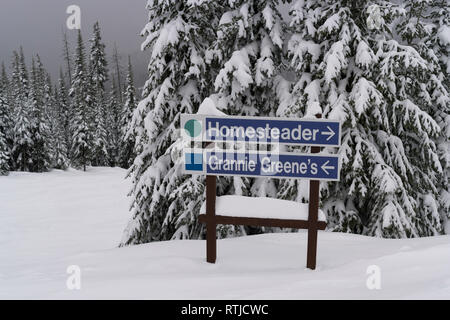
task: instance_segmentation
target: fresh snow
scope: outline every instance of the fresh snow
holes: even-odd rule
[[[229,195],[225,196],[217,197],[216,202],[216,214],[225,216],[236,217],[265,218],[299,220],[308,220],[308,204],[278,199],[257,197],[250,197]],[[322,210],[319,210],[319,221],[326,221],[326,218]],[[201,213],[206,213],[206,202],[204,202],[201,208]]]
[[[443,46],[448,45],[450,45],[450,27],[446,25],[442,25],[444,26],[441,26],[438,32],[438,36],[440,41]]]
[[[216,105],[212,99],[210,98],[206,98],[201,104],[197,113],[197,114],[217,116],[226,116],[226,114],[221,111],[217,109]]]
[[[12,173],[6,177],[0,177],[0,299],[28,298],[33,299],[170,299],[395,299],[450,299],[450,236],[395,240],[380,239],[341,233],[318,232],[318,267],[314,272],[305,268],[307,233],[278,233],[219,240],[217,264],[212,265],[205,262],[205,240],[169,241],[122,248],[117,247],[129,216],[128,181],[124,179],[126,170],[111,168],[89,168],[87,172],[71,170],[40,174],[26,173]],[[69,276],[66,271],[71,264],[81,267],[81,290],[67,290],[66,283]],[[366,285],[368,266],[377,265],[381,272],[381,290],[369,290]],[[283,214],[282,207],[277,207],[277,214]]]

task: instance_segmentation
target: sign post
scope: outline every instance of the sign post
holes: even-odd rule
[[[211,263],[215,263],[216,259],[216,219],[215,214],[216,192],[216,176],[207,176],[206,179],[206,233],[207,255],[207,262]]]
[[[317,245],[318,226],[317,225],[318,219],[319,199],[320,185],[320,181],[316,180],[311,180],[310,183],[309,200],[308,223],[309,224],[308,229],[307,257],[307,268],[314,270],[316,267]],[[320,147],[311,147],[311,153],[320,153]]]
[[[307,268],[315,270],[316,264],[318,230],[326,229],[326,222],[318,221],[320,181],[339,181],[339,156],[330,154],[320,154],[321,148],[326,146],[339,147],[341,138],[341,122],[320,119],[322,115],[317,115],[318,120],[308,120],[248,117],[218,117],[202,115],[182,115],[181,123],[186,144],[184,156],[185,164],[184,169],[186,174],[199,174],[206,175],[206,214],[200,214],[199,221],[206,224],[207,263],[216,263],[216,224],[244,225],[308,229]],[[228,176],[310,179],[310,187],[308,220],[292,220],[272,218],[236,217],[216,214],[216,176]],[[311,146],[311,154],[285,153],[271,150],[267,151],[260,150],[259,145],[271,146],[278,145],[298,145]],[[225,145],[229,144],[228,148],[218,148],[218,144]],[[204,143],[215,148],[203,148]],[[250,146],[258,146],[255,151],[250,150]]]

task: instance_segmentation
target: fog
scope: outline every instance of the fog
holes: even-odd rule
[[[81,28],[87,50],[89,46],[87,40],[92,36],[92,26],[98,20],[102,30],[103,39],[106,45],[107,53],[110,57],[115,42],[122,59],[122,63],[125,68],[127,55],[131,55],[134,62],[137,81],[140,85],[145,77],[146,55],[140,51],[140,45],[143,39],[139,35],[147,20],[147,12],[145,8],[146,0],[0,0],[0,62],[4,61],[9,68],[13,50],[23,47],[28,64],[33,54],[39,54],[46,68],[54,77],[58,75],[60,66],[63,66],[62,51],[62,44],[63,32],[67,32],[70,43],[74,46],[77,31],[67,29],[66,22],[69,16],[66,12],[68,5],[78,5],[81,10]]]

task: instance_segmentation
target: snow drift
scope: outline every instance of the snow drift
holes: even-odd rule
[[[169,241],[122,248],[116,248],[129,216],[127,193],[129,186],[123,169],[97,168],[85,172],[73,171],[53,171],[45,174],[13,173],[9,176],[0,178],[0,299],[308,299],[418,299],[450,299],[450,236],[395,240],[380,239],[348,234],[319,232],[318,241],[318,268],[314,271],[305,268],[307,232],[269,234],[218,241],[218,260],[214,266],[205,262],[205,241]],[[377,265],[381,273],[381,290],[370,290],[366,287],[368,266]],[[81,271],[81,290],[69,290],[66,285],[68,277],[67,268],[73,265],[79,266]]]

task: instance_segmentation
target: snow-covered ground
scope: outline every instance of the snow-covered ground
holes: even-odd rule
[[[8,177],[0,177],[0,298],[63,299],[119,298],[130,299],[217,299],[312,299],[321,298],[358,299],[425,298],[450,299],[450,236],[406,240],[384,240],[346,234],[319,232],[318,268],[315,272],[305,268],[306,248],[306,233],[264,235],[222,240],[218,242],[218,263],[212,266],[204,261],[205,241],[171,241],[124,248],[116,248],[129,217],[127,210],[129,201],[126,196],[129,183],[124,180],[125,170],[98,167],[85,173],[72,170],[66,172],[56,171],[44,174],[13,173]],[[81,290],[68,290],[66,284],[69,275],[65,272],[70,264],[81,267]],[[372,265],[379,266],[381,273],[381,290],[368,290],[366,269]]]

